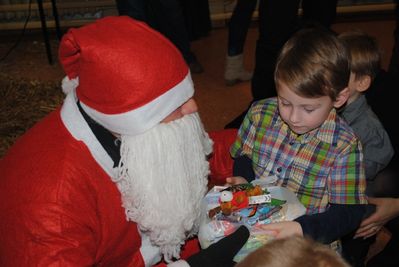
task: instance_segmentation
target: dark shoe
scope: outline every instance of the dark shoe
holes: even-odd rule
[[[192,61],[194,62],[189,63],[189,66],[191,73],[200,74],[198,73],[203,73],[204,71],[204,69],[201,64],[197,61]]]

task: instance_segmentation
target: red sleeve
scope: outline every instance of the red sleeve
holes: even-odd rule
[[[197,238],[193,238],[193,239],[188,240],[182,249],[181,254],[181,259],[186,259],[200,251],[200,247],[199,242]]]
[[[226,130],[214,131],[209,133],[210,138],[214,141],[213,152],[209,160],[210,166],[210,183],[216,185],[221,185],[225,184],[225,179],[232,176],[233,170],[233,160],[230,155],[230,148],[237,136],[237,129],[224,129]]]
[[[37,204],[26,205],[22,211],[15,210],[7,212],[13,218],[5,229],[1,229],[2,239],[7,245],[2,247],[2,254],[8,256],[3,261],[4,266],[50,266],[56,264],[63,266],[91,266],[95,261],[96,249],[95,245],[98,240],[94,240],[90,228],[81,226],[74,216],[65,211],[65,208],[52,203],[43,203],[39,205]],[[1,219],[7,221],[8,217]],[[10,214],[16,212],[14,216]]]

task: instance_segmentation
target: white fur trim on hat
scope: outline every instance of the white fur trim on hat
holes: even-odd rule
[[[140,134],[150,129],[159,123],[170,114],[191,98],[193,97],[194,92],[194,88],[190,73],[189,71],[184,79],[174,87],[145,105],[141,107],[124,113],[116,114],[105,114],[93,109],[81,102],[82,107],[88,115],[105,128],[117,134],[132,135]]]

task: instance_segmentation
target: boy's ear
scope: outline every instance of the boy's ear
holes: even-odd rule
[[[347,101],[350,95],[350,92],[348,87],[347,87],[341,91],[338,95],[336,100],[334,101],[334,105],[332,105],[336,108],[339,108],[344,105]]]
[[[368,75],[363,75],[356,81],[357,83],[357,91],[359,92],[363,92],[367,90],[370,87],[371,83],[371,77]]]

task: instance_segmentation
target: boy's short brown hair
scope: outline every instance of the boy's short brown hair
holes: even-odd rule
[[[351,31],[347,32],[341,33],[338,37],[343,43],[346,47],[349,53],[350,59],[351,65],[350,63],[351,72],[355,74],[356,78],[358,78],[364,75],[369,75],[373,80],[380,69],[380,65],[381,55],[376,39],[370,36],[363,32],[359,31]]]
[[[320,28],[305,28],[297,32],[286,42],[281,51],[277,60],[275,72],[275,82],[278,91],[279,83],[283,83],[291,89],[297,94],[304,97],[312,97],[329,96],[334,102],[339,93],[347,87],[350,75],[349,60],[347,50],[334,33],[326,29]]]
[[[294,267],[301,266],[324,267],[351,267],[344,259],[328,246],[309,239],[297,236],[281,239],[272,241],[258,249],[250,254],[234,267]]]

